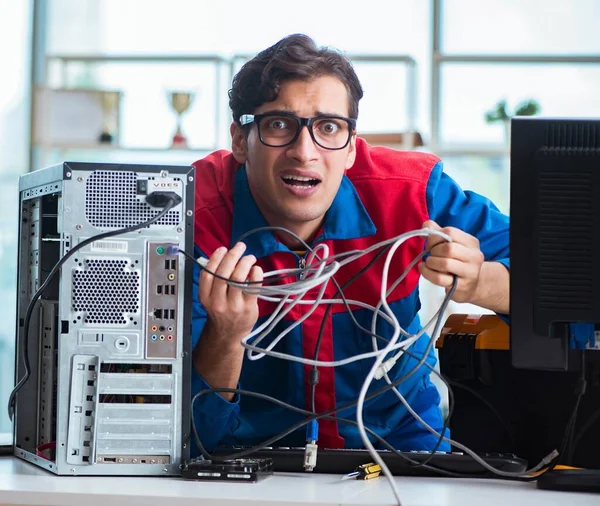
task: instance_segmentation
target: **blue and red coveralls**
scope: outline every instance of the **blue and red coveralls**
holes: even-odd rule
[[[486,260],[498,261],[509,267],[509,220],[488,200],[477,194],[464,191],[443,172],[440,160],[430,154],[397,151],[369,145],[359,138],[356,143],[357,155],[355,163],[345,176],[312,246],[320,242],[327,243],[331,255],[353,250],[362,250],[376,243],[422,227],[424,220],[433,219],[442,227],[457,227],[477,237]],[[209,257],[218,246],[234,246],[240,234],[267,225],[250,192],[245,168],[228,151],[218,151],[196,162],[195,255]],[[209,451],[219,445],[255,445],[304,419],[302,415],[257,398],[236,394],[231,402],[213,392],[198,398],[194,404],[193,415],[202,442]],[[257,361],[244,360],[238,388],[260,392],[310,411],[308,366],[267,356]],[[364,423],[400,451],[432,449],[437,439],[413,419],[393,393],[388,391],[365,404]],[[373,358],[334,368],[320,368],[320,379],[316,389],[316,412],[323,412],[356,399]],[[371,338],[355,328],[343,305],[336,305],[327,320],[319,360],[337,360],[373,350]],[[437,430],[443,426],[437,388],[431,383],[429,369],[422,367],[398,388],[424,420]],[[298,267],[301,258],[285,246],[270,232],[260,232],[245,239],[248,254],[254,254],[264,271]],[[404,330],[413,333],[420,329],[419,312],[418,272],[416,266],[387,299]],[[275,350],[312,359],[316,341],[326,307],[322,304],[308,319],[279,342]],[[322,419],[319,424],[319,446],[333,448],[363,448],[357,427]],[[346,297],[376,306],[379,298],[384,256],[344,291]],[[424,248],[424,238],[412,238],[398,249],[390,269],[389,279],[392,283]],[[206,314],[198,299],[198,265],[195,270],[192,339],[195,348],[206,320]],[[372,253],[341,268],[335,276],[341,286],[372,259]],[[417,362],[405,355],[388,374],[392,380],[406,374]],[[283,446],[304,446],[306,430],[301,428],[276,444]],[[297,305],[274,331],[274,337],[311,306]],[[370,328],[372,311],[354,308],[354,315],[364,328]],[[192,395],[209,386],[195,369],[192,374]],[[259,300],[259,325],[273,312],[274,304]],[[410,349],[414,355],[423,356],[429,337],[424,334]],[[377,333],[390,339],[392,326],[380,320]],[[355,419],[355,409],[348,409],[337,416]],[[324,298],[332,298],[337,288],[330,282]],[[436,360],[432,349],[426,361],[433,366]],[[373,383],[372,389],[385,385],[382,379]],[[307,298],[314,300],[314,289]],[[439,450],[450,449],[444,443]]]

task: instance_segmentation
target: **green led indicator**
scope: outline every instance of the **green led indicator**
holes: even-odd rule
[[[164,248],[159,246],[156,250],[157,254],[161,255],[164,254]]]

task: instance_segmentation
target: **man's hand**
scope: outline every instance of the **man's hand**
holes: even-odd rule
[[[241,371],[244,349],[241,345],[241,339],[251,332],[258,318],[258,307],[257,296],[245,294],[241,288],[229,286],[225,280],[219,279],[204,270],[200,273],[199,299],[207,313],[208,318],[199,341],[193,353],[193,363],[199,373],[212,388],[236,388]],[[217,248],[211,256],[206,266],[207,270],[225,278],[241,282],[247,281],[260,282],[263,278],[263,270],[255,264],[257,259],[252,255],[242,257],[246,247],[244,243],[238,243],[229,251],[224,247]],[[229,401],[234,397],[232,393],[219,394]]]
[[[435,221],[428,221],[423,224],[424,228],[440,231],[450,236],[453,241],[449,243],[440,237],[432,235],[427,238],[426,249],[430,251],[429,257],[419,265],[419,270],[422,276],[433,284],[444,287],[447,293],[453,284],[453,275],[457,276],[458,280],[456,289],[451,300],[459,302],[473,302],[477,292],[479,283],[481,270],[484,263],[484,256],[480,249],[479,240],[475,237],[463,231],[453,227],[441,228]]]
[[[453,284],[453,275],[457,276],[457,286],[452,298],[455,302],[468,302],[502,314],[509,314],[509,273],[505,266],[498,262],[485,261],[477,238],[465,232],[453,227],[442,228],[433,221],[426,221],[422,227],[443,232],[451,237],[453,241],[449,243],[439,236],[429,236],[426,243],[426,247],[430,252],[429,257],[419,265],[419,271],[423,277],[434,284],[445,288],[447,294]]]
[[[256,295],[247,295],[239,288],[229,286],[226,281],[217,278],[206,271],[214,272],[222,277],[241,282],[248,280],[253,282],[262,281],[263,273],[261,267],[255,266],[256,258],[252,255],[242,257],[246,247],[244,243],[238,243],[229,251],[224,247],[217,248],[210,258],[205,269],[200,273],[199,298],[208,315],[208,322],[217,335],[224,339],[223,345],[238,344],[244,336],[250,333],[258,318],[258,304]]]

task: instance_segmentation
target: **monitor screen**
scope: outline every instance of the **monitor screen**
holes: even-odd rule
[[[510,302],[512,363],[515,367],[535,369],[566,370],[578,368],[582,355],[578,350],[599,347],[595,332],[600,326],[600,119],[513,118],[511,128],[511,228],[510,232],[511,266]]]

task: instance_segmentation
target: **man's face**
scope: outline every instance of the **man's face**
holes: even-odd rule
[[[353,165],[355,157],[355,135],[353,134],[349,144],[341,150],[328,150],[317,145],[311,137],[307,127],[302,127],[299,136],[292,144],[282,147],[269,147],[262,144],[259,138],[257,124],[251,124],[247,137],[241,128],[232,124],[233,152],[239,163],[245,163],[251,192],[261,211],[270,225],[284,226],[307,240],[318,229],[338,190],[345,171]],[[274,111],[291,113],[300,117],[311,117],[325,115],[349,117],[349,95],[343,83],[337,77],[323,76],[310,81],[291,81],[282,83],[277,100],[262,105],[254,111],[255,115],[268,113]]]

